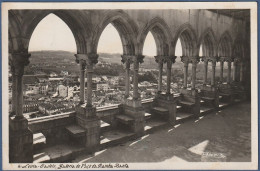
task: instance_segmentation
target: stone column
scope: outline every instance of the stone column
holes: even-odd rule
[[[155,56],[156,61],[158,64],[159,73],[158,78],[158,94],[160,94],[162,90],[162,79],[163,65],[164,61],[165,61],[163,56]]]
[[[188,68],[189,60],[187,56],[183,56],[182,55],[181,60],[184,64],[184,83],[183,88],[186,89],[187,87],[187,82],[188,72]]]
[[[125,97],[128,98],[129,97],[130,85],[130,62],[126,62],[125,67],[126,65],[126,73],[125,80],[126,78],[125,82],[126,80],[125,85],[126,83],[125,88]]]
[[[13,105],[13,109],[17,118],[23,118],[23,81],[24,67],[29,64],[29,60],[30,54],[24,53],[21,54],[12,54],[10,57],[10,62],[12,73],[13,84],[13,88],[12,95],[14,100]]]
[[[236,75],[237,67],[237,63],[235,62],[233,62],[233,81],[236,81]]]
[[[85,76],[86,66],[86,62],[83,60],[81,60],[79,61],[80,65],[80,104],[84,104],[85,102]]]
[[[29,64],[29,60],[30,54],[26,53],[18,53],[14,54],[9,55],[9,64],[11,65],[13,81],[13,90],[14,88],[13,95],[15,100],[13,103],[15,118],[13,119],[9,119],[10,130],[9,133],[9,159],[11,163],[28,163],[33,161],[33,154],[32,150],[33,146],[33,135],[29,128],[28,127],[28,122],[26,118],[24,118],[23,113],[23,80],[22,82],[24,71],[24,67]]]
[[[92,83],[93,65],[95,65],[98,61],[97,62],[98,55],[96,54],[76,54],[76,61],[78,62],[82,60],[85,64],[86,66],[87,82],[87,101],[86,105],[80,105],[76,107],[76,123],[86,131],[80,135],[79,140],[81,140],[77,143],[84,145],[86,149],[86,151],[90,152],[94,152],[97,148],[100,143],[100,121],[96,114],[96,109],[92,104]]]
[[[222,59],[220,62],[220,83],[224,82],[223,81],[223,73],[224,65],[224,61]]]
[[[167,63],[167,81],[166,94],[171,94],[171,90],[170,92],[171,88],[171,75],[172,61],[170,58],[171,57],[167,57],[166,61]]]
[[[214,59],[212,62],[212,71],[211,82],[211,86],[214,87],[215,87],[215,74],[216,62]]]
[[[233,75],[233,81],[238,81],[238,73],[239,75],[238,70],[238,66],[240,63],[240,58],[234,58],[233,64],[234,68]]]
[[[203,85],[207,85],[207,79],[208,65],[208,59],[205,58],[207,57],[202,57],[202,61],[204,62],[204,76]]]
[[[196,82],[196,70],[197,64],[199,61],[199,57],[191,57],[192,65],[192,90],[195,90]]]
[[[93,64],[91,61],[89,64],[88,62],[87,69],[87,106],[90,107],[92,106],[92,80],[93,68]]]
[[[141,63],[143,61],[143,57],[145,56],[138,55],[136,57],[135,55],[133,60],[134,64],[134,68],[133,83],[133,99],[136,100],[139,98],[138,87],[138,79],[139,63]]]
[[[243,74],[244,70],[244,66],[243,62],[240,62],[240,82],[243,82],[243,78],[244,80],[243,76],[244,72]]]
[[[15,68],[13,67],[11,67],[12,79],[12,98],[11,107],[11,111],[10,116],[14,116],[15,114],[16,97],[16,85],[15,72]]]
[[[125,64],[125,71],[126,69],[125,78],[125,98],[128,98],[129,97],[130,85],[130,66],[132,62],[133,62],[131,57],[126,55],[122,55],[121,58],[122,58],[121,62]]]
[[[228,69],[227,82],[229,85],[231,82],[231,61],[229,58],[227,62],[228,64]]]
[[[207,79],[208,65],[208,61],[205,61],[204,64],[204,85],[207,85]]]
[[[78,63],[80,63],[80,68],[81,72],[80,77],[80,99],[81,103],[85,103],[85,72],[87,75],[87,106],[91,107],[92,105],[92,81],[93,65],[97,63],[98,61],[97,62],[98,55],[96,54],[75,54],[77,64]],[[86,73],[85,71],[86,69]]]

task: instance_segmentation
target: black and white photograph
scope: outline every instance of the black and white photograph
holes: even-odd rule
[[[2,7],[2,161],[4,170],[110,170],[189,169],[225,170],[230,169],[247,170],[258,169],[258,82],[257,65],[258,61],[257,46],[257,2],[81,2],[77,3],[67,2],[30,3],[4,2]]]

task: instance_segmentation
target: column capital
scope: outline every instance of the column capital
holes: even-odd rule
[[[15,75],[23,75],[24,71],[24,67],[28,65],[30,63],[29,59],[31,55],[32,54],[26,53],[11,53],[13,54],[9,54],[9,65],[11,66],[11,70],[13,71]]]
[[[233,58],[231,57],[225,57],[225,61],[228,62],[233,62]]]
[[[199,56],[192,56],[194,57],[189,57],[190,64],[191,63],[195,65],[200,62],[200,60]]]
[[[207,63],[209,59],[205,56],[202,56],[201,59],[202,62]]]
[[[171,56],[157,55],[159,56],[155,56],[155,60],[157,63],[162,62],[164,63],[169,62],[175,63],[175,58],[176,60],[177,56]]]
[[[189,57],[187,56],[181,56],[181,60],[184,64],[188,65],[189,61]]]
[[[225,57],[219,56],[218,59],[219,62],[225,62]]]
[[[176,63],[175,62],[175,61],[177,57],[178,56],[166,56],[166,62]]]
[[[136,59],[139,64],[140,62],[140,64],[144,62],[144,60],[143,60],[145,56],[143,55],[136,55]]]
[[[212,62],[212,64],[218,62],[219,61],[219,57],[216,56],[214,57],[203,56],[201,59],[201,61],[206,62]]]
[[[121,55],[121,59],[122,57],[121,61],[123,64],[128,63],[129,64],[133,63],[134,59],[133,60],[133,56],[129,55]]]
[[[78,63],[82,60],[85,61],[85,62],[87,66],[94,65],[97,63],[98,63],[98,59],[99,55],[94,53],[90,53],[88,54],[75,54],[76,60],[77,64]]]
[[[166,61],[165,56],[163,56],[157,55],[159,56],[154,56],[155,58],[156,63],[160,63],[159,64],[167,62]]]
[[[234,64],[236,65],[240,63],[241,63],[241,58],[236,57],[236,58],[233,59]]]

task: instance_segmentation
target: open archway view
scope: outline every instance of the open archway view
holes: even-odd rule
[[[156,45],[155,40],[151,32],[149,31],[145,39],[143,49],[144,61],[140,66],[138,79],[139,83],[139,92],[142,99],[146,99],[151,98],[155,96],[158,90],[158,73],[159,75],[158,68],[158,64],[156,61],[155,57],[157,54],[157,49]],[[165,72],[165,70],[163,73],[163,81],[165,86],[166,80],[165,76],[164,78]]]
[[[181,60],[181,56],[183,56],[182,45],[180,39],[178,39],[176,44],[175,51],[176,61],[175,59],[175,64],[173,64],[172,75],[172,80],[173,83],[171,87],[174,92],[172,93],[179,93],[179,90],[183,87],[184,69],[184,65],[182,61]]]
[[[23,110],[25,118],[32,118],[62,113],[70,111],[73,111],[76,105],[79,101],[79,70],[74,55],[76,52],[76,44],[72,32],[62,19],[53,14],[50,14],[42,19],[38,24],[34,30],[29,43],[30,63],[24,70],[23,83],[23,93],[24,101]]]
[[[250,28],[245,28],[241,18],[241,11],[193,9],[180,10],[176,9],[162,10],[144,9],[59,9],[55,10],[49,9],[28,10],[10,9],[8,13],[8,63],[10,67],[8,78],[9,101],[8,116],[3,115],[9,129],[5,131],[9,136],[3,146],[8,147],[9,163],[36,163],[48,163],[67,162],[74,167],[73,163],[110,162],[151,162],[164,163],[168,161],[207,162],[248,161],[252,158],[250,145],[251,125],[250,108],[251,104],[250,63]],[[146,145],[151,153],[142,153]],[[233,109],[235,105],[239,106],[236,112]],[[183,149],[175,151],[175,146]],[[250,11],[245,12],[245,17],[249,15]],[[207,131],[212,124],[214,129]],[[233,141],[240,138],[239,144]],[[112,169],[118,166],[112,164]],[[238,11],[239,18],[235,18]],[[192,137],[196,141],[189,141]],[[233,14],[229,18],[228,13]]]
[[[125,85],[125,73],[123,65],[121,61],[121,56],[123,53],[122,43],[118,32],[116,28],[112,24],[108,24],[103,31],[99,39],[97,51],[99,55],[99,62],[95,65],[94,69],[93,86],[93,102],[96,107],[107,106],[118,104],[122,101],[124,97]]]

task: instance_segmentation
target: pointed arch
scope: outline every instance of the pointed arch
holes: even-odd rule
[[[73,34],[76,43],[77,49],[77,53],[86,53],[87,49],[86,48],[86,44],[85,37],[87,37],[84,31],[83,30],[88,28],[84,28],[80,21],[74,17],[73,16],[71,13],[64,10],[51,10],[53,11],[47,10],[41,10],[32,20],[29,18],[25,18],[24,25],[23,29],[25,30],[24,32],[24,36],[28,38],[28,42],[26,42],[26,48],[28,49],[29,42],[33,32],[39,23],[46,17],[50,14],[53,14],[62,20],[69,28]]]
[[[14,11],[13,10],[9,10],[8,15],[8,41],[9,39],[8,43],[9,53],[11,53],[17,51],[23,51],[24,49],[21,37],[21,24]]]
[[[197,54],[196,55],[197,49],[196,51],[197,45],[197,37],[195,31],[189,23],[184,23],[186,24],[181,25],[178,29],[175,34],[173,44],[174,42],[174,48],[176,48],[176,44],[179,37],[181,42],[183,54],[185,56],[196,56]]]
[[[92,36],[92,43],[93,47],[92,52],[97,52],[97,48],[99,39],[103,31],[109,23],[110,23],[115,27],[119,34],[121,39],[123,50],[123,54],[126,55],[134,55],[136,51],[136,39],[137,27],[135,23],[130,18],[126,13],[121,10],[113,11],[108,10],[108,11],[104,13],[104,16],[95,29],[96,30]]]
[[[212,57],[217,55],[217,46],[216,46],[217,44],[215,35],[212,29],[211,28],[207,28],[202,34],[199,39],[198,42],[197,50],[198,49],[199,51],[200,46],[203,45],[203,50],[202,48],[203,54],[204,56],[208,56]]]
[[[142,54],[143,50],[144,42],[147,35],[150,30],[155,40],[157,49],[157,55],[169,55],[170,53],[172,36],[170,29],[164,20],[159,17],[155,17],[146,24],[140,32],[138,36],[137,40],[139,44],[139,53]]]
[[[218,56],[223,56],[223,57],[227,56],[231,57],[232,55],[232,38],[229,33],[228,31],[225,31],[220,38],[218,45]]]
[[[244,58],[244,48],[243,43],[244,41],[242,37],[238,35],[240,35],[239,33],[235,40],[233,44],[232,51],[232,57]]]

